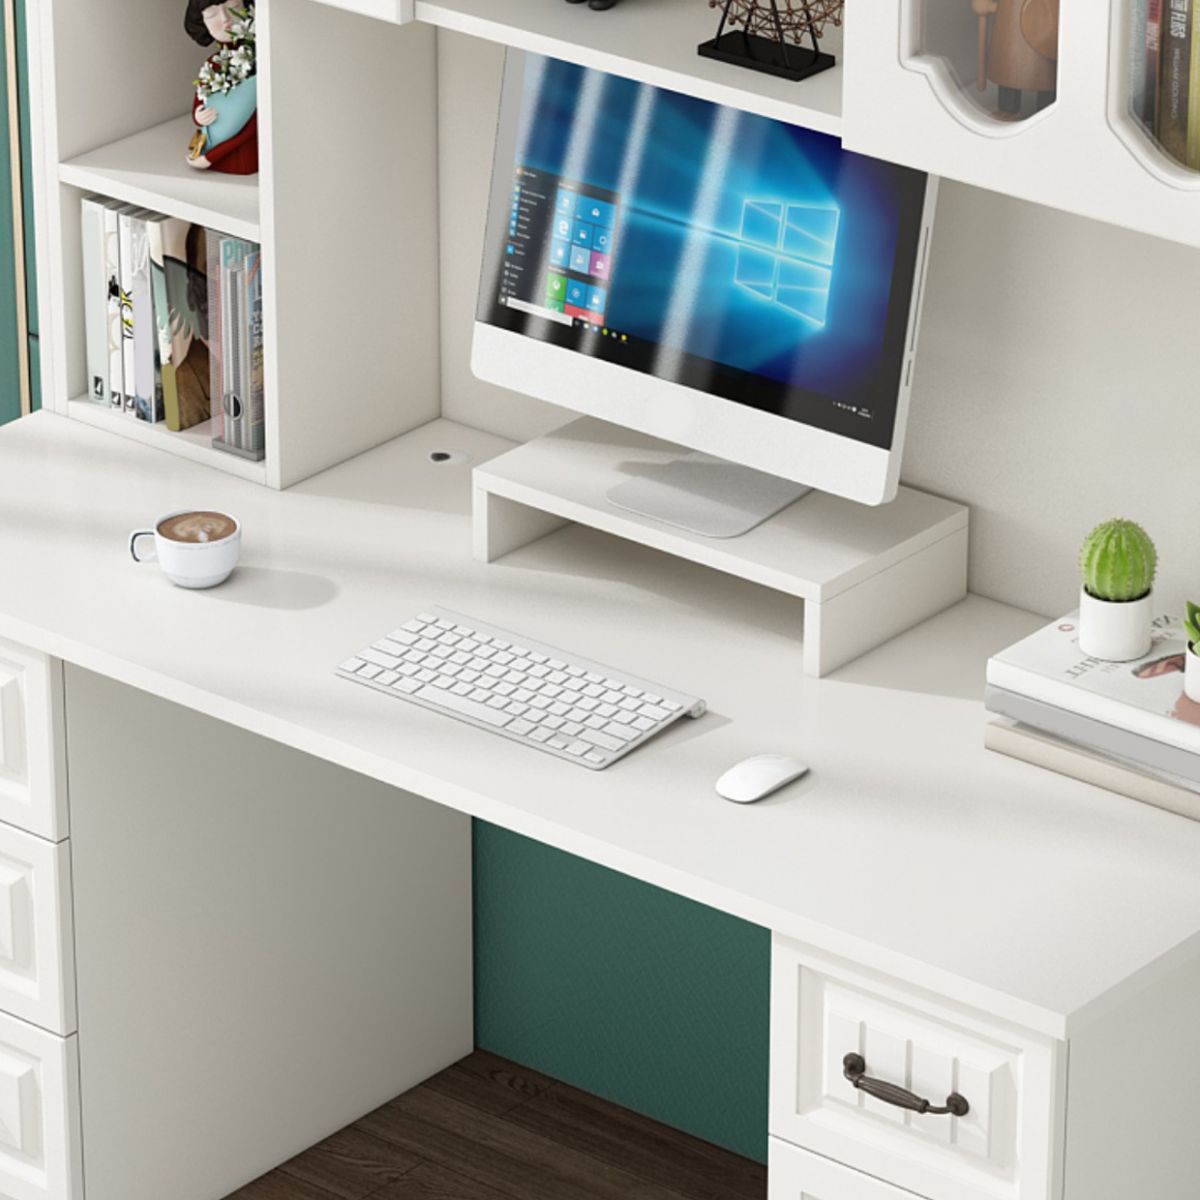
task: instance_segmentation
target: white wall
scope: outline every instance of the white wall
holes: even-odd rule
[[[1075,559],[1078,543],[1094,522],[1123,514],[1143,522],[1158,542],[1163,563],[1159,588],[1162,607],[1178,611],[1186,591],[1200,601],[1200,525],[1191,496],[1200,472],[1200,253],[956,184],[942,189],[906,458],[906,482],[972,505],[971,587],[984,594],[1052,616],[1073,606],[1078,586]],[[573,414],[479,383],[469,373],[469,352],[503,55],[497,47],[442,31],[439,35],[442,227],[443,411],[447,417],[522,440],[570,420]]]

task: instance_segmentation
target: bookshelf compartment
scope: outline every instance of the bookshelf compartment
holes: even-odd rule
[[[185,163],[187,144],[195,127],[187,114],[86,153],[59,166],[59,181],[72,186],[203,225],[256,242],[260,241],[258,176],[242,177],[197,171]]]
[[[1012,134],[1051,108],[1057,100],[1059,43],[1058,0],[904,0],[901,13],[901,60],[906,68],[925,77],[935,95],[951,114],[975,132],[997,136]]]
[[[1138,163],[1161,183],[1187,191],[1200,191],[1200,91],[1191,77],[1200,64],[1200,11],[1188,0],[1184,8],[1174,6],[1171,0],[1112,0],[1110,42],[1109,123],[1114,133]]]
[[[842,30],[830,25],[820,47],[838,57],[838,65],[799,83],[698,56],[697,47],[714,36],[720,15],[703,0],[630,0],[603,14],[557,0],[416,0],[416,20],[446,29],[556,58],[837,136],[842,135]]]

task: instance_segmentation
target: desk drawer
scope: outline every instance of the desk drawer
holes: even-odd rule
[[[1064,1097],[1058,1073],[1066,1059],[1057,1043],[894,982],[858,973],[777,936],[773,944],[771,1134],[933,1200],[1058,1200]],[[858,1090],[846,1076],[846,1055],[859,1056],[852,1071],[944,1106],[953,1093],[966,1099],[966,1114],[919,1114]]]
[[[78,1066],[76,1037],[61,1038],[5,1015],[0,1015],[0,1196],[13,1200],[82,1200]]]
[[[0,638],[0,820],[57,842],[67,836],[65,781],[65,752],[61,662]]]
[[[75,1030],[71,892],[69,842],[53,843],[0,823],[0,1010],[63,1036]]]
[[[793,1146],[776,1138],[771,1138],[769,1147],[768,1200],[919,1200],[914,1195]]]

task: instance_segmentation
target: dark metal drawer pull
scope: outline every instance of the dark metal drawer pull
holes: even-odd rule
[[[844,1076],[855,1088],[888,1104],[920,1114],[966,1116],[970,1110],[969,1102],[960,1094],[953,1093],[947,1097],[944,1106],[935,1106],[930,1101],[896,1085],[866,1076],[867,1065],[865,1059],[857,1053],[849,1053],[843,1059]]]

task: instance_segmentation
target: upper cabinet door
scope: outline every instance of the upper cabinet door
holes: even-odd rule
[[[1195,0],[876,0],[852,7],[845,34],[845,143],[847,148],[1032,201],[1200,247],[1200,171],[1187,166],[1190,143],[1200,167],[1200,41],[1191,35]],[[1165,34],[1172,4],[1186,8],[1187,32],[1179,36],[1168,80]],[[1159,104],[1169,88],[1178,99],[1169,136],[1160,112],[1147,114],[1148,95]],[[1185,61],[1189,72],[1185,87],[1180,82]]]

